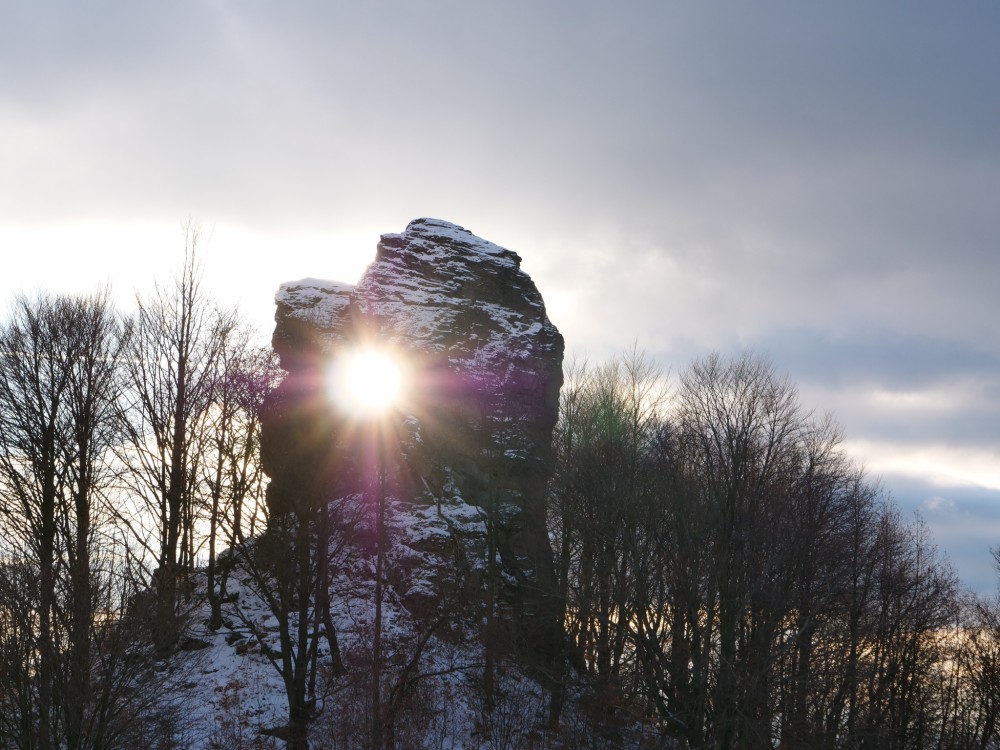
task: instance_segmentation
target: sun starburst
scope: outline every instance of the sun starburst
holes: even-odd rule
[[[382,350],[371,348],[361,348],[343,354],[333,364],[333,376],[330,380],[330,386],[334,399],[345,411],[361,417],[367,417],[383,414],[399,400],[402,391],[403,379],[399,364],[390,354]]]

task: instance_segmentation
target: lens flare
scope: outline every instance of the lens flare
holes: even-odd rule
[[[402,376],[398,363],[386,352],[373,349],[360,349],[342,356],[334,365],[334,376],[331,380],[332,394],[339,405],[346,411],[362,416],[382,413],[399,400],[402,384]]]

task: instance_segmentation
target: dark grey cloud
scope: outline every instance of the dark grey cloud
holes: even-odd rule
[[[747,232],[778,236],[781,255],[796,254],[818,270],[839,274],[862,261],[870,272],[896,268],[900,258],[927,257],[931,230],[947,235],[953,253],[966,254],[958,232],[974,235],[987,208],[976,210],[970,183],[988,184],[995,169],[982,169],[984,155],[996,160],[997,97],[988,96],[999,60],[985,19],[932,8],[805,7],[780,2],[741,8],[652,3],[503,4],[421,3],[185,3],[141,5],[113,2],[84,9],[70,3],[41,5],[42,11],[21,11],[4,38],[7,60],[22,70],[15,85],[22,98],[45,95],[59,124],[52,136],[78,135],[53,160],[84,152],[66,193],[91,183],[86,209],[110,211],[123,203],[143,210],[175,208],[177,191],[206,213],[259,221],[328,221],[377,203],[419,203],[461,215],[519,218],[537,225],[607,222],[662,242],[662,253],[683,253],[688,245],[725,260],[742,251]],[[37,211],[44,188],[36,185],[19,207]],[[922,242],[899,242],[898,233],[908,231]]]
[[[169,4],[142,4],[102,0],[87,4],[43,1],[38,3],[4,2],[4,23],[0,32],[0,63],[17,73],[4,79],[2,89],[5,101],[41,109],[85,103],[116,87],[162,86],[166,80],[189,77],[212,69],[222,63],[228,50],[208,4],[183,0]]]
[[[1000,350],[993,341],[982,341],[977,345],[958,340],[919,335],[915,332],[901,333],[876,326],[854,331],[849,335],[838,335],[820,328],[796,328],[775,327],[753,342],[754,347],[764,351],[780,351],[784,365],[802,378],[827,387],[892,387],[905,391],[953,383],[967,377],[982,380],[1000,376]]]

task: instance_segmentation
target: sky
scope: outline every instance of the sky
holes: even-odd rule
[[[806,407],[836,415],[850,451],[893,495],[905,514],[920,513],[968,587],[990,594],[998,581],[988,549],[1000,543],[1000,142],[1000,6],[994,2],[776,2],[536,0],[309,1],[179,0],[175,2],[0,0],[0,298],[42,290],[86,293],[108,283],[123,304],[179,267],[186,222],[200,224],[206,285],[224,302],[237,304],[268,336],[277,284],[307,276],[354,282],[373,256],[378,237],[424,215],[452,221],[521,254],[572,354],[598,362],[636,344],[674,374],[708,352],[757,351],[789,375]]]

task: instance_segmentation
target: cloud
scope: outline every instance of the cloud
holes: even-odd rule
[[[954,510],[956,506],[953,500],[938,496],[933,496],[923,501],[922,507],[932,512],[944,512]]]
[[[905,474],[889,474],[884,477],[886,485],[892,487],[893,498],[905,512],[919,514],[932,532],[933,538],[939,549],[952,563],[964,584],[978,593],[986,595],[995,592],[1000,581],[991,553],[1000,538],[1000,491],[972,486],[938,487]]]
[[[756,348],[790,373],[810,407],[834,409],[870,463],[927,476],[908,456],[922,455],[946,477],[980,476],[1000,443],[1000,363],[996,187],[1000,182],[1000,46],[995,43],[1000,5],[981,3],[961,11],[934,3],[804,4],[769,0],[744,6],[652,2],[548,4],[400,0],[376,3],[197,0],[150,4],[110,0],[89,4],[49,1],[12,4],[0,29],[0,66],[19,73],[0,82],[0,155],[7,177],[0,185],[0,241],[8,253],[25,257],[9,282],[30,288],[72,266],[67,283],[99,282],[114,268],[116,286],[143,286],[152,257],[163,258],[187,215],[214,226],[220,283],[236,279],[257,319],[270,319],[273,288],[285,278],[349,274],[370,259],[377,236],[424,214],[453,220],[520,253],[572,349],[603,357],[636,341],[676,371],[710,349]],[[89,257],[90,263],[57,262],[56,249]]]
[[[836,324],[790,327],[775,319],[765,332],[748,342],[761,349],[782,351],[788,368],[804,379],[830,387],[862,389],[892,385],[893,390],[918,391],[929,388],[955,385],[960,398],[967,392],[960,380],[970,377],[980,382],[975,388],[991,399],[998,395],[997,384],[990,381],[1000,370],[1000,350],[991,338],[968,342],[960,330],[950,337],[936,336],[914,327],[908,330],[894,330],[877,318],[872,318],[867,326],[835,331]]]

